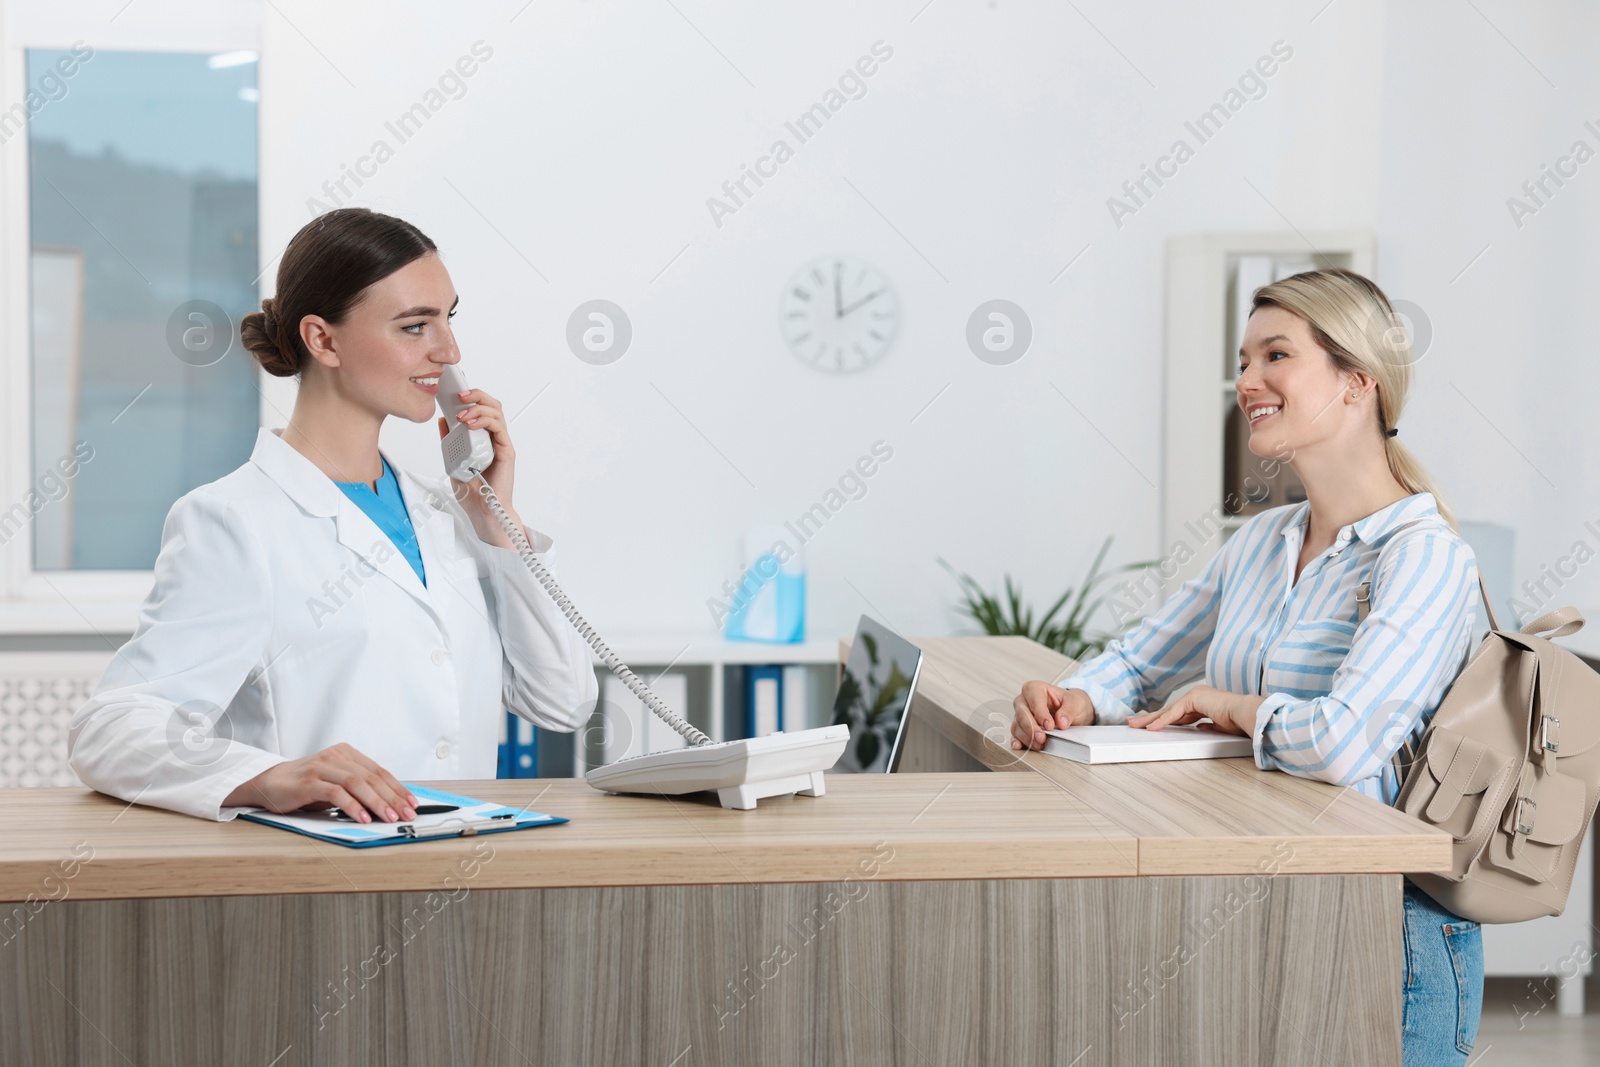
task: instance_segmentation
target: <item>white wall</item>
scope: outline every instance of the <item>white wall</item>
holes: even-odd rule
[[[1378,226],[1382,282],[1425,308],[1435,328],[1434,346],[1421,365],[1420,385],[1402,431],[1433,467],[1461,516],[1511,525],[1516,531],[1515,588],[1568,556],[1579,539],[1600,551],[1600,505],[1599,373],[1595,364],[1595,334],[1587,313],[1600,278],[1595,266],[1596,206],[1600,204],[1600,162],[1589,162],[1518,229],[1506,202],[1581,139],[1600,152],[1600,136],[1583,128],[1591,120],[1600,130],[1600,84],[1592,57],[1600,22],[1592,5],[1479,5],[1490,20],[1453,4],[1391,4],[1386,49],[1381,193]],[[1565,643],[1600,655],[1600,564],[1591,561],[1546,598],[1539,611],[1574,603],[1587,613],[1591,627]]]
[[[1165,238],[1204,230],[1373,228],[1378,236],[1379,282],[1427,310],[1436,334],[1401,429],[1463,517],[1515,525],[1520,573],[1556,558],[1600,511],[1589,475],[1600,445],[1591,341],[1582,319],[1598,162],[1517,232],[1503,201],[1600,116],[1588,63],[1596,18],[1575,2],[1528,12],[1508,3],[1397,3],[1243,2],[1151,12],[1111,3],[818,2],[799,8],[708,2],[555,2],[466,5],[275,2],[264,10],[262,85],[263,249],[274,255],[311,214],[306,201],[359,156],[477,40],[494,55],[350,201],[410,218],[439,243],[463,299],[457,325],[473,378],[515,410],[540,395],[516,424],[521,514],[559,539],[564,583],[601,631],[710,629],[706,603],[737,570],[741,532],[798,516],[880,438],[895,456],[809,545],[811,635],[843,634],[864,610],[913,635],[959,627],[940,555],[989,584],[1009,570],[1039,604],[1078,580],[1107,533],[1118,561],[1159,555],[1161,280]],[[776,327],[779,290],[800,263],[834,251],[859,255],[885,270],[898,288],[904,323],[885,361],[840,379],[811,371],[785,350]],[[1295,54],[1145,207],[1116,227],[1105,203],[1281,39]],[[704,204],[881,39],[894,57],[719,230]],[[993,296],[1019,302],[1034,320],[1034,349],[1008,368],[982,364],[964,346],[967,314]],[[607,368],[579,362],[562,341],[568,313],[595,296],[623,305],[636,331],[630,353]],[[438,469],[432,427],[396,424],[384,441],[418,467]],[[1599,566],[1581,572],[1562,600],[1600,607]],[[273,383],[269,403],[286,417],[293,400],[286,383]],[[1550,76],[1552,90],[1505,38]],[[1492,250],[1450,284],[1485,243]]]

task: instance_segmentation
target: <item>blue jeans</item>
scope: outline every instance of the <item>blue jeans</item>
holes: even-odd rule
[[[1404,884],[1404,968],[1402,1022],[1404,1067],[1458,1067],[1466,1062],[1477,1036],[1483,1000],[1483,956],[1480,924],[1456,917],[1406,880]]]

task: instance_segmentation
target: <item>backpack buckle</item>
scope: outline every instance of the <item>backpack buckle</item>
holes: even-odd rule
[[[1517,810],[1517,833],[1529,836],[1533,831],[1537,807],[1536,802],[1530,797],[1524,797],[1519,802]]]
[[[1542,720],[1541,733],[1541,743],[1544,750],[1554,753],[1559,753],[1559,735],[1560,719],[1553,716],[1544,716]]]

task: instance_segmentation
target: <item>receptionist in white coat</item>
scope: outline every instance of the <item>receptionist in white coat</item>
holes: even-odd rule
[[[119,652],[92,697],[74,716],[69,739],[71,765],[86,785],[117,797],[213,819],[229,820],[245,805],[277,810],[335,806],[359,821],[413,819],[415,802],[402,780],[493,778],[503,708],[556,731],[573,729],[588,717],[598,693],[587,646],[526,568],[477,492],[442,475],[416,478],[379,451],[379,428],[390,415],[421,423],[435,417],[438,367],[460,359],[450,323],[458,297],[433,242],[407,222],[363,209],[346,208],[320,215],[293,237],[279,264],[276,295],[242,323],[242,342],[270,374],[301,378],[294,411],[283,429],[262,428],[248,463],[176,501],[166,520],[153,583],[133,637]],[[501,403],[480,389],[457,399],[470,424],[490,432],[495,459],[483,474],[515,522],[522,523],[512,503],[515,456]],[[522,525],[531,546],[550,565],[551,538]]]

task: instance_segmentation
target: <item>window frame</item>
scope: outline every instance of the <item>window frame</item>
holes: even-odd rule
[[[257,0],[210,4],[199,10],[180,0],[147,0],[118,12],[119,4],[103,5],[103,21],[92,20],[80,5],[57,7],[44,0],[20,0],[0,7],[0,113],[26,99],[26,52],[32,49],[67,49],[82,41],[95,50],[217,53],[248,50],[261,54],[262,7]],[[30,465],[33,434],[29,129],[26,125],[0,148],[0,394],[0,515],[25,499],[35,480]],[[33,568],[35,524],[30,520],[21,532],[0,547],[0,636],[31,634],[128,634],[137,628],[139,608],[153,586],[154,570],[37,571]],[[258,221],[261,211],[258,169]],[[269,402],[264,394],[260,415]]]

